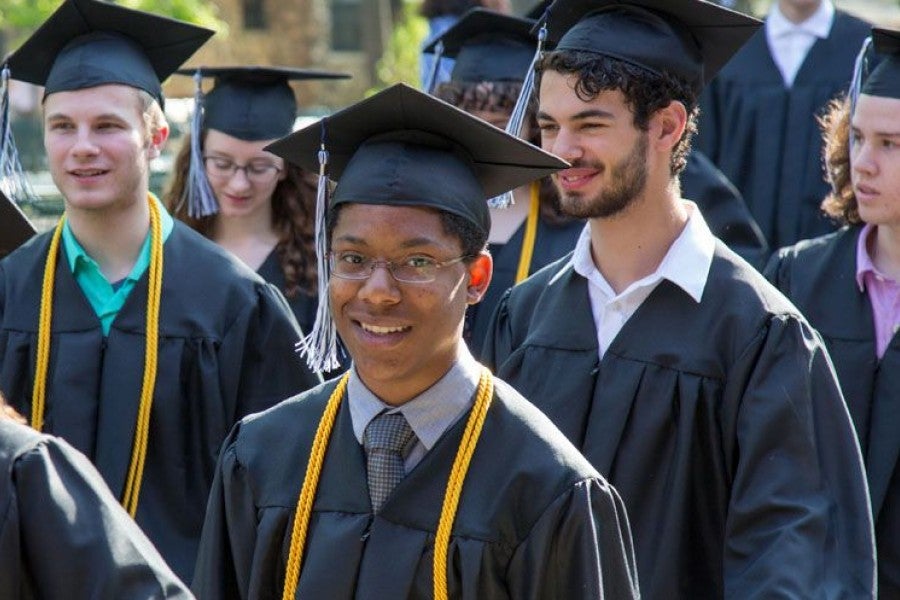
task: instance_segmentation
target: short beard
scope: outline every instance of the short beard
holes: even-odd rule
[[[560,210],[563,214],[580,219],[608,218],[620,213],[630,206],[643,191],[647,181],[646,155],[649,144],[649,134],[642,132],[629,155],[613,166],[609,172],[609,186],[593,198],[586,198],[580,193],[565,192],[558,184]],[[576,162],[571,167],[576,168],[591,168],[603,170],[601,165]]]

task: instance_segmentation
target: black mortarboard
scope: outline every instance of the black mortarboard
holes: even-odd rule
[[[696,92],[700,91],[762,24],[759,20],[704,0],[555,0],[547,13],[548,39],[557,49],[589,52],[611,57],[641,67],[658,74],[666,72],[688,82]]]
[[[206,28],[97,0],[66,0],[7,60],[13,78],[45,87],[45,94],[82,89],[105,84],[121,84],[144,90],[162,102],[161,83],[205,42],[214,32]]]
[[[210,67],[203,66],[192,69],[179,69],[176,74],[193,76],[198,73],[203,77],[214,77],[213,89],[204,94],[203,111],[203,127],[217,130],[240,139],[249,141],[270,140],[279,138],[291,132],[297,111],[297,101],[288,81],[323,79],[349,79],[349,74],[287,67],[247,66]]]
[[[481,8],[476,8],[467,12],[451,27],[442,34],[429,41],[423,49],[424,53],[435,53],[441,48],[440,56],[434,57],[437,62],[442,57],[455,58],[455,63],[451,75],[451,81],[475,82],[488,81],[523,81],[532,62],[536,38],[532,31],[535,21],[503,14]]]
[[[33,226],[17,205],[0,192],[0,258],[10,253],[37,233]]]
[[[191,125],[191,150],[190,175],[181,202],[188,202],[188,214],[195,218],[210,216],[218,212],[218,204],[204,172],[202,156],[201,133],[203,129],[215,129],[233,137],[247,141],[260,141],[277,139],[291,132],[297,111],[296,97],[288,82],[292,80],[331,79],[350,78],[347,74],[316,70],[274,66],[244,66],[181,68],[175,73],[195,77],[195,109]],[[206,77],[214,77],[214,87],[205,95],[202,90],[202,79]]]
[[[403,84],[397,84],[272,144],[265,149],[304,168],[319,170],[320,176],[317,212],[317,248],[319,272],[319,314],[304,350],[313,369],[329,368],[336,359],[334,326],[328,311],[328,279],[324,222],[325,170],[338,183],[329,201],[330,206],[348,203],[430,207],[461,216],[487,233],[491,226],[486,201],[490,197],[548,175],[566,166],[565,162],[451,105]]]
[[[872,28],[872,41],[875,51],[881,60],[862,85],[861,93],[872,96],[900,99],[900,32],[881,28]]]

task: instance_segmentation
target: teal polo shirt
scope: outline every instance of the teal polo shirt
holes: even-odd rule
[[[151,248],[151,232],[149,232],[141,248],[137,259],[130,273],[122,281],[110,283],[102,273],[97,263],[89,256],[71,231],[68,220],[65,221],[61,236],[69,266],[75,279],[100,321],[104,335],[108,335],[112,323],[138,281],[149,267]],[[160,201],[151,194],[160,211],[163,242],[168,238],[174,227],[174,221]]]

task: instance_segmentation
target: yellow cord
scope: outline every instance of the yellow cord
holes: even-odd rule
[[[493,395],[493,380],[489,370],[484,368],[481,375],[476,400],[469,418],[453,464],[448,482],[435,539],[433,575],[435,600],[448,600],[447,584],[447,558],[449,547],[450,536],[463,486],[470,463],[482,430]]]
[[[482,372],[473,408],[470,415],[449,477],[435,542],[434,574],[435,600],[447,599],[446,567],[449,539],[464,481],[493,396],[493,379],[486,367]],[[341,379],[330,397],[318,426],[311,451],[305,477],[296,508],[293,525],[282,600],[293,600],[296,594],[309,520],[328,443],[349,376],[347,372]]]
[[[148,443],[150,416],[157,373],[159,326],[163,264],[161,219],[157,203],[150,199],[151,248],[148,278],[148,291],[146,313],[146,329],[145,364],[139,408],[131,459],[122,504],[133,519],[136,515]]]
[[[161,220],[158,205],[152,198],[148,198],[150,210],[151,249],[148,283],[145,360],[142,388],[129,471],[122,503],[131,516],[135,518],[147,447],[150,413],[157,372],[159,309],[160,309],[163,266]],[[55,229],[48,253],[43,276],[36,363],[32,401],[31,423],[33,428],[41,431],[44,421],[46,384],[51,336],[52,306],[56,265],[59,251],[59,243],[65,219],[63,215]]]
[[[529,209],[520,257],[515,280],[515,283],[519,283],[527,278],[529,275],[533,254],[539,217],[540,201],[540,181],[533,181],[530,187],[530,202]]]
[[[349,370],[340,379],[328,402],[318,425],[298,502],[295,512],[289,555],[286,567],[285,583],[282,600],[293,600],[297,588],[308,526],[330,436],[349,377]]]
[[[65,220],[64,214],[56,226],[52,237],[43,275],[39,322],[38,340],[35,373],[32,396],[31,419],[31,426],[40,432],[43,428],[46,391],[46,378],[49,362],[50,338],[50,327],[52,319],[52,302],[54,289],[56,264],[61,235]]]

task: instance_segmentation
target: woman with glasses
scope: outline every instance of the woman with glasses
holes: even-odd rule
[[[274,67],[201,68],[178,71],[182,75],[193,75],[199,84],[203,77],[215,77],[214,88],[201,99],[202,111],[196,111],[193,132],[199,132],[198,139],[186,138],[176,160],[172,182],[164,200],[173,215],[234,254],[284,294],[305,334],[311,330],[317,308],[314,233],[315,177],[263,150],[267,144],[291,132],[298,106],[288,80],[346,78],[343,74]]]

